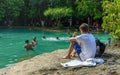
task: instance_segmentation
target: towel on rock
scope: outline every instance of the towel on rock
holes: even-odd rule
[[[105,61],[101,58],[90,58],[85,61],[77,60],[78,59],[72,60],[70,61],[65,63],[61,63],[62,66],[64,67],[77,66],[96,66],[96,64],[103,64],[104,62]]]

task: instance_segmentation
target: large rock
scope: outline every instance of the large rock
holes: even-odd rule
[[[105,63],[101,65],[97,65],[96,67],[83,67],[79,66],[75,67],[69,67],[65,68],[60,65],[60,63],[69,61],[73,59],[79,59],[78,58],[77,56],[72,58],[72,59],[62,59],[62,57],[66,54],[67,50],[63,50],[65,49],[61,50],[57,50],[53,52],[49,53],[45,53],[34,57],[30,59],[26,60],[23,61],[15,64],[9,67],[8,67],[1,69],[0,70],[0,75],[120,75],[120,49],[107,49],[104,54],[103,57],[103,58],[105,61]]]

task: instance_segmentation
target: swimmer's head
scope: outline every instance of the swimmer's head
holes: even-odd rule
[[[43,39],[46,39],[46,36],[43,36]]]
[[[29,43],[29,40],[25,40],[25,43]]]
[[[57,40],[59,40],[59,37],[56,37]]]

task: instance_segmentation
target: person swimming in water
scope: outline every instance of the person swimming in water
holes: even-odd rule
[[[60,40],[59,37],[56,37],[57,40]]]
[[[29,43],[29,40],[25,40],[25,44],[26,43],[24,47],[26,50],[27,51],[33,50],[33,46],[32,43]]]
[[[44,39],[46,39],[46,36],[41,37]]]

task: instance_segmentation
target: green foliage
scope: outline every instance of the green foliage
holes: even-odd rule
[[[10,19],[14,19],[19,16],[21,10],[22,4],[23,6],[23,1],[21,0],[5,0],[1,2],[0,5],[1,5],[0,8],[1,9],[0,12],[0,20],[2,20],[4,18]]]
[[[71,8],[63,7],[65,8],[50,8],[44,12],[45,17],[46,16],[48,16],[53,17],[51,18],[56,20],[63,17],[68,17],[72,16],[72,12],[73,12]]]
[[[76,0],[76,3],[77,7],[76,8],[78,12],[79,17],[80,16],[89,16],[89,14],[92,18],[93,16],[94,21],[96,19],[100,19],[102,16],[102,12],[101,1],[99,0]]]
[[[0,0],[0,23],[1,23],[6,20],[11,20],[16,23],[19,22],[18,24],[22,22],[22,24],[25,24],[26,25],[31,22],[34,23],[38,21],[44,20],[48,22],[50,22],[51,21],[47,19],[50,18],[55,20],[59,20],[60,22],[60,19],[64,18],[64,19],[67,23],[68,19],[68,18],[73,17],[71,18],[76,19],[80,20],[79,19],[83,20],[83,16],[85,19],[89,15],[93,18],[95,19],[93,20],[101,18],[102,16],[101,0]],[[46,23],[49,24],[51,23]]]
[[[1,1],[0,6],[0,21],[4,18],[5,14],[5,11],[3,7],[4,7],[4,5]]]
[[[105,1],[103,1],[103,6],[102,4],[103,8],[103,22],[102,26],[104,30],[108,32],[116,39],[120,39],[120,16],[119,18],[120,14],[120,0],[111,1],[107,0]]]
[[[20,9],[23,4],[23,1],[21,0],[5,0],[4,2],[5,6],[5,10],[8,16],[15,18],[15,17],[19,16],[21,9]]]
[[[33,6],[29,11],[28,17],[31,18],[35,18],[36,16],[36,11],[37,11]]]
[[[59,23],[58,22],[56,29],[63,29],[64,28],[63,24]]]
[[[41,17],[45,17],[44,16],[43,12],[48,8],[48,0],[30,0],[30,3],[29,10],[26,10],[30,12],[28,14],[29,18],[37,18],[41,19]]]
[[[49,0],[49,7],[55,8],[64,7],[72,7],[75,1],[73,0]]]

